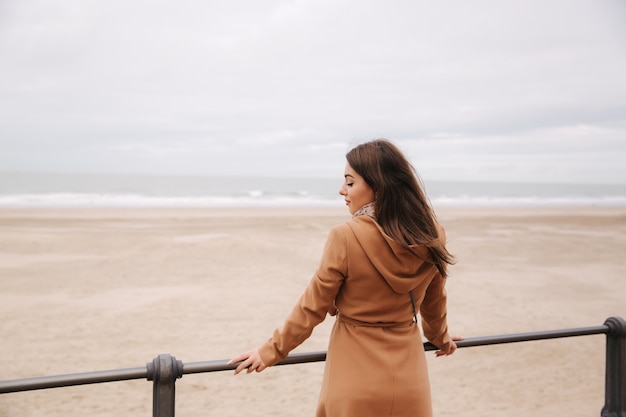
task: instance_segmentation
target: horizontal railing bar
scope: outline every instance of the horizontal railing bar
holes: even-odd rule
[[[586,327],[567,329],[562,329],[521,333],[479,337],[469,338],[456,342],[457,346],[461,348],[481,346],[530,341],[554,339],[557,338],[574,337],[598,334],[607,334],[610,328],[606,325],[599,325]],[[436,350],[439,348],[427,341],[424,345],[426,351]]]
[[[609,329],[607,325],[600,325],[586,327],[532,332],[490,336],[467,338],[461,341],[456,342],[458,347],[461,348],[520,342],[547,339],[582,336],[597,334],[604,334],[608,333]],[[215,360],[213,361],[191,363],[183,365],[183,374],[224,371],[236,369],[237,364],[228,364],[228,360]],[[327,351],[319,351],[317,352],[293,353],[275,365],[284,365],[304,363],[325,361]],[[427,351],[437,350],[438,348],[429,342],[424,342],[424,349]]]
[[[0,381],[0,394],[5,393],[80,385],[136,379],[147,379],[147,367],[121,369],[42,377],[3,381]],[[538,340],[601,334],[606,334],[610,331],[607,325],[585,327],[532,332],[469,338],[456,342],[459,348],[471,347]],[[183,374],[188,374],[234,370],[237,364],[228,364],[228,360],[214,360],[183,364]],[[317,352],[293,353],[276,365],[284,365],[326,361],[326,350]],[[423,348],[429,352],[438,348],[427,341]]]
[[[5,393],[34,390],[100,383],[137,379],[147,379],[147,367],[143,367],[87,372],[62,375],[38,377],[23,379],[4,381],[0,381],[0,394]]]
[[[235,364],[228,364],[228,360],[211,360],[213,361],[208,361],[189,363],[183,363],[183,374],[190,374],[212,372],[216,372],[229,370],[233,370],[238,366]]]
[[[188,374],[234,370],[237,366],[237,364],[228,364],[228,360],[215,360],[211,361],[208,361],[183,364],[183,374]],[[275,366],[325,361],[327,351],[318,351],[316,352],[292,353],[288,355],[289,356],[275,365]]]

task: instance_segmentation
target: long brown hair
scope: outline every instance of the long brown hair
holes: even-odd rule
[[[423,190],[416,171],[396,145],[385,139],[378,139],[358,145],[350,150],[346,155],[347,162],[364,180],[371,187],[375,194],[375,214],[378,222],[383,229],[392,239],[405,246],[424,244],[427,247],[433,262],[443,277],[447,277],[447,265],[454,263],[453,257],[447,250],[443,241],[439,239],[436,217]]]

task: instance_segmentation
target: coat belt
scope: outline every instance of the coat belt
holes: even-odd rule
[[[365,322],[354,319],[346,316],[340,313],[336,315],[338,321],[354,326],[363,327],[375,327],[388,328],[407,327],[415,324],[414,320],[410,320],[403,322]]]

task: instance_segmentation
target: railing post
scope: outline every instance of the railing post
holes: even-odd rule
[[[183,373],[183,362],[168,354],[160,354],[158,357],[154,358],[152,362],[147,364],[147,379],[153,382],[153,417],[174,417],[175,413],[175,383],[177,378],[181,378]]]
[[[609,327],[609,332],[607,333],[606,352],[605,404],[601,412],[601,417],[626,417],[626,321],[620,317],[610,317],[603,323]]]

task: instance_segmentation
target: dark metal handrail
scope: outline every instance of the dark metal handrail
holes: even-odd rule
[[[98,383],[113,382],[136,379],[143,379],[147,378],[147,370],[145,366],[143,367],[87,372],[62,375],[48,376],[4,381],[0,381],[0,394],[8,393],[53,388],[65,387]]]
[[[174,416],[175,402],[175,380],[187,374],[234,370],[237,364],[228,364],[228,360],[218,360],[190,363],[185,364],[169,354],[162,354],[143,367],[110,370],[0,381],[0,394],[43,389],[146,378],[153,383],[153,417],[167,417]],[[605,403],[601,413],[601,417],[626,417],[626,321],[620,317],[610,317],[602,325],[585,327],[468,338],[457,342],[457,347],[462,348],[569,337],[603,334],[607,334],[606,353]],[[326,350],[317,352],[293,353],[276,365],[286,365],[326,361]],[[428,351],[437,350],[436,346],[426,341],[423,348]]]

